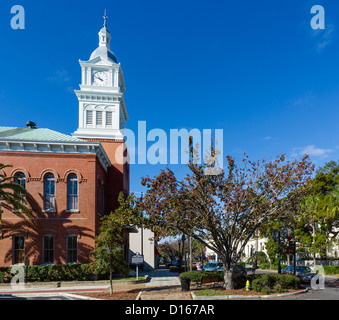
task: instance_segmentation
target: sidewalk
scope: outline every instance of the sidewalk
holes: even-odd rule
[[[181,283],[179,279],[179,273],[169,272],[169,269],[157,269],[147,275],[151,276],[150,277],[150,282],[146,283],[144,288],[140,296],[140,300],[192,300],[191,292],[181,292]]]
[[[153,271],[148,273],[147,272],[144,274],[148,274],[150,278],[150,282],[146,283],[146,287],[150,287],[175,286],[180,286],[181,284],[179,278],[179,274],[177,273],[171,272],[170,273],[168,269],[157,269]]]

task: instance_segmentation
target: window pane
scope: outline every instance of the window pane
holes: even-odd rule
[[[53,175],[52,174],[48,174],[45,178],[44,185],[44,189],[45,195],[44,193],[45,201],[45,210],[51,209],[55,209],[55,179]]]
[[[44,236],[44,263],[54,263],[54,237],[52,236]]]
[[[86,124],[88,125],[92,125],[93,123],[93,111],[89,110],[87,110],[86,115]]]
[[[68,210],[77,210],[78,208],[78,179],[76,175],[74,174],[73,174],[68,177],[68,200],[67,202]]]
[[[107,111],[106,114],[106,125],[108,126],[112,126],[112,113],[111,111]]]
[[[104,112],[100,111],[97,111],[96,114],[96,125],[102,125],[102,113]]]
[[[24,263],[24,256],[25,252],[24,247],[24,237],[22,236],[15,236],[13,240],[14,258],[14,264],[23,263]]]
[[[77,236],[68,236],[67,239],[67,262],[70,263],[77,263]]]
[[[15,183],[16,183],[20,185],[24,188],[26,188],[26,178],[24,174],[22,173],[19,173],[15,174],[15,179],[14,177]]]

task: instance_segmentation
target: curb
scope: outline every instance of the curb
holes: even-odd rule
[[[193,291],[192,293],[191,291],[192,299],[195,300],[223,300],[242,299],[267,299],[280,297],[289,296],[300,294],[308,292],[308,289],[306,289],[296,292],[289,293],[283,294],[261,295],[246,296],[244,295],[235,295],[215,296],[196,296]]]
[[[95,298],[86,296],[82,296],[77,294],[65,293],[64,293],[60,294],[60,295],[68,297],[75,298],[83,300],[105,300],[103,299]]]
[[[141,289],[135,300],[141,300],[141,298],[140,298],[142,293],[144,289]]]

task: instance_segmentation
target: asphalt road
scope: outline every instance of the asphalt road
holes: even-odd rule
[[[278,300],[339,300],[339,278],[335,278],[325,277],[325,288],[316,290],[312,289],[310,285],[303,285],[308,289],[307,293],[297,295],[278,298],[275,299]]]

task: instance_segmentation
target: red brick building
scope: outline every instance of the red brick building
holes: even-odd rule
[[[30,221],[20,212],[15,212],[7,203],[2,203],[4,211],[0,228],[0,267],[23,263],[25,259],[29,259],[31,264],[88,263],[100,223],[100,218],[117,208],[118,195],[122,191],[127,194],[129,190],[129,165],[125,160],[127,153],[124,143],[123,130],[128,117],[123,95],[125,91],[123,75],[121,68],[110,48],[111,36],[105,24],[99,33],[99,46],[93,53],[89,61],[80,61],[82,69],[82,79],[81,90],[76,91],[79,102],[79,129],[72,135],[67,135],[48,129],[36,128],[35,124],[28,123],[27,128],[0,127],[0,163],[13,166],[5,169],[4,175],[14,177],[14,181],[24,186],[27,191],[26,201],[33,217]],[[124,244],[126,257],[128,260],[128,233],[134,230],[126,228]]]

